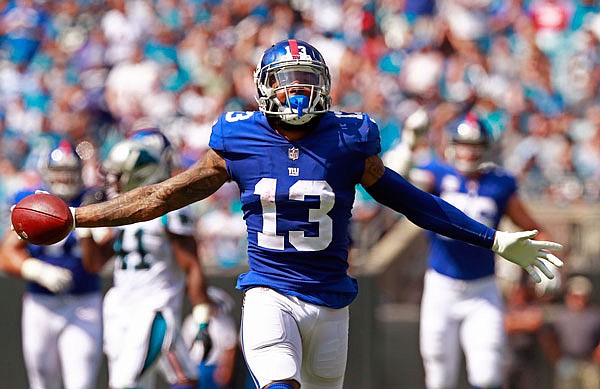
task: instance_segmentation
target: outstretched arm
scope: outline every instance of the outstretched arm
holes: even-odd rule
[[[230,178],[227,172],[225,161],[214,150],[210,149],[205,156],[198,162],[185,171],[171,178],[159,183],[134,189],[108,201],[81,207],[75,209],[75,226],[80,227],[95,227],[124,225],[153,219],[167,213],[208,197],[223,185]]]
[[[361,183],[375,200],[403,214],[412,222],[421,227],[454,239],[460,240],[486,248],[491,249],[506,259],[526,269],[536,282],[541,282],[541,277],[535,272],[534,267],[538,269],[547,277],[551,279],[555,276],[546,266],[543,260],[548,261],[558,267],[562,267],[562,261],[548,251],[561,251],[562,245],[553,242],[532,240],[537,234],[536,230],[511,233],[498,231],[488,227],[470,218],[453,206],[441,199],[418,189],[392,170],[385,168],[380,158],[375,155],[367,158],[365,169]]]
[[[375,200],[403,214],[412,222],[422,228],[427,229],[451,238],[460,240],[489,249],[493,246],[495,230],[472,219],[450,204],[438,197],[420,190],[394,171],[385,167],[379,157],[375,155],[368,158],[361,183]]]

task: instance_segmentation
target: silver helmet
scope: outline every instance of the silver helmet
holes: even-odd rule
[[[110,196],[111,187],[119,193],[128,191],[137,187],[157,183],[170,177],[172,172],[172,157],[173,151],[169,141],[158,129],[146,129],[132,133],[130,137],[119,142],[112,147],[102,166],[106,176]]]

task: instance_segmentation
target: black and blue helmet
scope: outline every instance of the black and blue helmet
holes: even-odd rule
[[[450,127],[451,136],[450,137],[452,143],[471,144],[478,144],[488,146],[491,142],[491,136],[486,123],[478,116],[474,112],[469,112],[454,122]]]
[[[489,153],[492,143],[492,137],[487,125],[479,116],[472,112],[470,112],[451,123],[448,129],[449,133],[449,142],[445,153],[447,160],[455,166],[457,170],[467,175],[475,172],[482,168],[484,163],[490,159]]]

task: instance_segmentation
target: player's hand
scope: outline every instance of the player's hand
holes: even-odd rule
[[[415,147],[427,134],[430,122],[426,109],[420,108],[408,116],[404,123],[402,130],[401,138],[403,143],[407,144],[408,148],[412,151]]]
[[[211,308],[209,303],[202,303],[204,304],[199,304],[193,307],[192,314],[194,321],[197,326],[198,330],[195,340],[197,342],[202,342],[204,351],[202,359],[205,360],[209,354],[213,346],[213,343],[209,333],[208,328]]]
[[[15,232],[15,233],[18,237],[19,241],[20,240],[24,239],[19,235],[21,234],[16,233],[15,230],[14,226],[12,223],[12,214],[14,207],[15,209],[16,204],[14,204],[10,207],[10,211],[9,220],[11,220],[10,227],[11,231]]]
[[[70,212],[71,211],[73,223],[72,226],[72,230],[75,230],[76,228],[75,210],[77,208],[73,207],[69,207]]]
[[[532,239],[538,234],[537,230],[530,231],[510,232],[496,231],[492,250],[508,260],[524,268],[537,283],[541,282],[541,276],[536,272],[535,268],[539,269],[547,278],[554,279],[554,273],[546,266],[545,261],[549,262],[555,266],[559,267],[563,267],[563,262],[549,251],[561,251],[563,247],[561,244],[548,241],[538,241]]]
[[[21,274],[24,279],[36,282],[54,293],[60,293],[66,291],[72,286],[73,280],[73,276],[70,270],[57,266],[52,265],[35,258],[28,258],[23,263],[21,267]]]

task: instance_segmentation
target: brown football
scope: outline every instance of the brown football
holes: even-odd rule
[[[37,193],[28,196],[19,201],[12,210],[11,215],[11,220],[14,230],[21,238],[30,243],[38,245],[50,245],[58,242],[65,238],[72,231],[73,225],[73,216],[67,204],[60,198],[54,195],[47,193]]]

